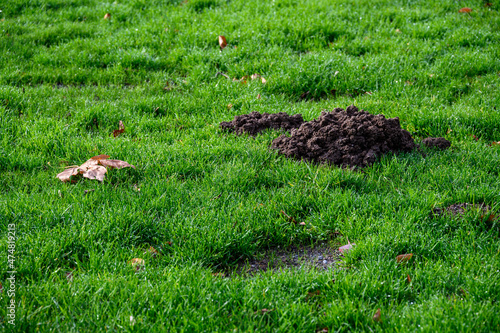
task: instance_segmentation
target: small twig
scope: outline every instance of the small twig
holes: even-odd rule
[[[216,77],[220,75],[226,77],[227,79],[231,79],[230,78],[228,75],[221,72],[217,72],[216,75]]]

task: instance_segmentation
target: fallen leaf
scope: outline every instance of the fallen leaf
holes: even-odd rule
[[[380,322],[381,320],[381,310],[379,307],[373,317],[373,320],[377,322]]]
[[[261,94],[258,94],[257,97],[257,99],[261,99]]]
[[[307,298],[311,298],[315,296],[319,296],[320,294],[320,290],[315,290],[317,291],[309,292],[308,291]]]
[[[493,146],[500,145],[500,141],[496,142],[492,142],[490,146]]]
[[[57,175],[56,177],[60,179],[61,181],[65,182],[70,181],[72,176],[75,176],[79,174],[79,167],[74,167],[65,170]]]
[[[227,107],[229,109],[230,109],[234,106],[232,104],[228,104]]]
[[[220,35],[218,38],[219,38],[219,42],[220,48],[221,50],[225,48],[227,46],[227,42],[225,36]]]
[[[471,13],[472,11],[472,9],[467,7],[463,7],[465,8],[461,8],[459,11],[459,13]]]
[[[407,278],[408,283],[411,283],[411,279],[408,273]]]
[[[1,282],[0,283],[0,293],[3,293],[3,286]]]
[[[252,76],[251,74],[251,79],[254,80],[261,77],[261,75],[259,74],[253,74]]]
[[[496,215],[492,214],[490,214],[486,220],[486,222],[492,222],[496,217]],[[484,219],[484,215],[481,215],[480,219],[481,218],[482,221]]]
[[[299,225],[301,225],[305,226],[307,224],[304,222],[300,222]]]
[[[401,30],[399,29],[394,30],[397,32],[395,33],[401,33]]]
[[[102,182],[107,171],[108,170],[104,167],[99,165],[95,165],[95,166],[88,167],[82,174],[83,177],[86,178],[93,180],[95,179]]]
[[[125,129],[123,122],[120,119],[119,124],[119,128],[118,130],[114,130],[113,132],[113,136],[116,137],[123,133]]]
[[[348,238],[347,237],[348,244],[343,246],[339,247],[339,251],[342,253],[346,253],[350,251],[350,249],[352,249],[354,245],[357,245],[354,243],[351,244]]]
[[[411,252],[410,254],[406,254],[398,255],[396,258],[397,263],[405,263],[409,261],[412,257],[413,255]]]
[[[98,155],[90,158],[92,159],[90,160],[98,160],[107,159],[111,156],[107,155]]]
[[[147,249],[144,253],[144,254],[148,254],[148,253],[154,258],[158,257],[160,255],[158,251],[154,247],[150,246],[149,249]]]
[[[104,16],[104,20],[110,19],[111,15],[110,13],[106,13]]]
[[[133,258],[135,259],[131,259],[129,262],[133,268],[137,271],[144,269],[145,263],[145,261],[143,259],[139,258]]]
[[[133,167],[131,168],[135,169],[135,166],[132,165],[127,162],[119,160],[100,160],[99,163],[104,166],[106,167],[119,169],[129,167]]]
[[[266,84],[267,82],[267,80],[263,77],[261,77],[261,80],[262,84]]]

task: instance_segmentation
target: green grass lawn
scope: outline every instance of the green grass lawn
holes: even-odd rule
[[[63,0],[7,0],[0,4],[0,240],[1,265],[0,326],[3,331],[108,332],[215,332],[315,332],[327,327],[329,332],[369,331],[483,332],[500,331],[500,222],[486,223],[475,210],[461,217],[430,217],[431,209],[463,202],[488,204],[499,211],[500,146],[488,146],[500,138],[500,3],[485,8],[483,1],[305,0],[135,0],[127,1]],[[238,136],[219,131],[218,124],[250,111],[300,113],[309,121],[319,116],[322,110],[354,104],[371,113],[400,118],[402,127],[411,132],[417,143],[427,136],[443,136],[453,143],[449,150],[386,156],[361,172],[288,160],[268,148],[278,133],[270,131],[256,137]],[[216,276],[234,268],[237,262],[272,248],[328,242],[337,248],[348,240],[357,244],[334,271],[298,270],[269,271],[253,276]],[[73,184],[60,182],[56,177],[68,165],[79,165],[98,153],[129,162],[137,168],[109,171],[103,183],[85,179]],[[15,327],[7,316],[12,266],[15,270]],[[9,267],[9,232],[15,227],[15,262]],[[259,73],[268,81],[249,80],[244,84],[231,79]],[[145,259],[145,269],[136,272],[128,262],[135,257]],[[406,265],[398,265],[394,257],[408,252],[415,255]],[[112,134],[122,119],[126,131],[115,139]],[[225,35],[229,45],[221,52],[217,36]],[[156,258],[143,252],[151,245],[162,254]],[[282,211],[307,225],[291,224]],[[381,322],[372,320],[377,308],[381,308]],[[473,8],[471,14],[457,12],[463,7]]]

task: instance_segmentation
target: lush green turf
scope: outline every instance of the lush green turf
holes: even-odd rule
[[[0,327],[15,331],[187,331],[246,331],[313,332],[328,326],[329,331],[457,332],[500,331],[500,256],[499,225],[481,221],[478,212],[469,212],[464,219],[428,217],[431,209],[459,202],[484,202],[498,209],[500,149],[487,145],[500,139],[500,8],[496,1],[487,9],[481,1],[447,1],[219,0],[159,1],[9,0],[0,4],[0,226],[1,274]],[[249,111],[301,113],[310,121],[323,110],[355,104],[371,113],[397,116],[418,142],[425,136],[444,136],[453,142],[450,150],[387,156],[361,173],[286,160],[267,148],[277,133],[268,132],[256,138],[235,136],[219,132],[218,123]],[[327,241],[345,245],[347,237],[357,245],[335,272],[303,271],[268,272],[254,277],[214,278],[213,273],[232,268],[237,260],[250,257],[266,248]],[[100,153],[135,164],[137,168],[111,171],[103,184],[86,180],[67,185],[54,177],[68,165],[79,164]],[[8,324],[8,224],[16,224],[16,327]],[[216,74],[220,72],[236,78],[260,72],[267,80],[267,85],[255,80],[243,85]],[[146,259],[146,269],[136,274],[127,261],[137,257]],[[395,256],[406,252],[415,254],[407,265],[396,265]],[[305,228],[291,224],[279,211],[283,210],[306,224]],[[110,135],[122,119],[127,131],[116,139]],[[149,245],[163,253],[158,259],[143,253]],[[220,52],[217,35],[226,35],[229,46]],[[382,322],[372,321],[377,308],[381,308]],[[465,5],[474,9],[470,15],[457,13]],[[67,271],[74,271],[71,284],[66,279]],[[320,296],[307,297],[313,290],[320,290]],[[336,230],[345,236],[332,238]]]

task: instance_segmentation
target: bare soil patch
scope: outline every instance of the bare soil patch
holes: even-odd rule
[[[460,216],[464,215],[466,211],[471,210],[479,210],[484,213],[491,211],[491,207],[483,203],[478,204],[464,203],[457,203],[444,208],[435,208],[431,211],[433,216],[441,216],[447,214],[454,216]]]
[[[301,246],[282,249],[278,247],[273,249],[267,250],[260,253],[253,258],[239,263],[236,270],[236,274],[244,274],[255,275],[256,273],[263,272],[270,270],[298,268],[316,269],[323,270],[333,269],[340,260],[341,255],[337,247],[333,247],[325,243],[314,246]]]

